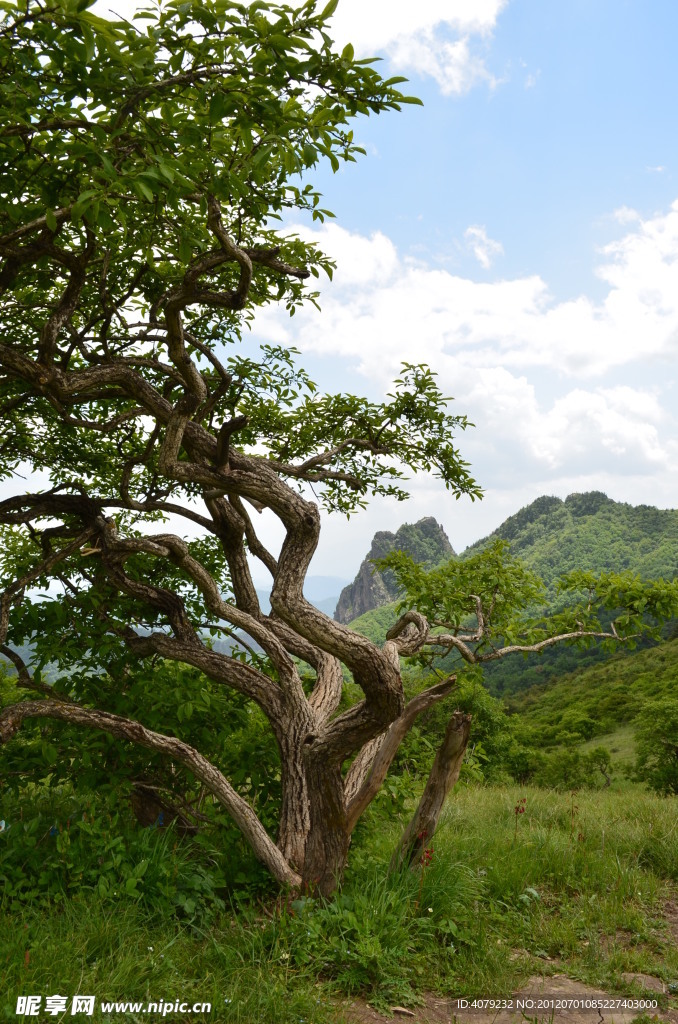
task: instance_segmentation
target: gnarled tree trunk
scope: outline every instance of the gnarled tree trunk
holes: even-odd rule
[[[302,872],[306,857],[306,845],[311,825],[309,810],[309,797],[306,762],[304,755],[304,740],[311,730],[310,716],[303,716],[302,720],[289,718],[280,732],[279,744],[281,760],[281,780],[282,788],[280,818],[277,844],[288,863],[298,872]]]

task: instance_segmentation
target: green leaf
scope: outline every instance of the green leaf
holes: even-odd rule
[[[325,7],[322,11],[319,16],[319,21],[323,22],[327,21],[336,10],[338,5],[339,0],[331,0]]]
[[[58,751],[54,745],[43,741],[42,746],[42,754],[46,763],[51,766],[57,762],[58,758]]]
[[[55,232],[58,227],[58,223],[54,211],[50,209],[46,210],[45,218],[46,224],[50,231]]]
[[[80,25],[85,45],[85,58],[88,63],[91,61],[95,54],[95,38],[91,28],[86,22],[81,21]],[[86,4],[90,2],[90,0],[85,0]]]
[[[209,106],[209,114],[210,120],[215,122],[220,121],[228,114],[232,112],[233,107],[231,98],[220,91],[211,96]]]
[[[133,182],[133,186],[139,195],[139,192],[142,197],[146,198],[148,201],[153,202],[155,197],[149,186],[142,178],[139,177]]]
[[[138,879],[144,876],[146,872],[149,865],[149,859],[143,859],[134,867],[134,877]]]

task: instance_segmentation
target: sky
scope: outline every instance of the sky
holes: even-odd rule
[[[376,532],[433,514],[459,552],[537,497],[600,489],[616,500],[665,508],[678,507],[678,439],[675,392],[678,339],[678,66],[678,5],[672,0],[571,0],[566,4],[524,0],[340,0],[331,28],[339,46],[352,41],[358,57],[379,55],[382,76],[408,75],[407,90],[425,103],[355,122],[355,134],[368,153],[357,163],[313,174],[336,218],[320,227],[294,222],[289,228],[316,240],[338,263],[333,282],[321,282],[321,313],[310,308],[292,318],[267,310],[255,320],[255,339],[294,345],[321,387],[383,397],[404,361],[430,364],[443,391],[475,425],[455,440],[485,493],[483,501],[455,500],[438,482],[422,475],[411,481],[409,502],[380,499],[352,518],[326,516],[311,573],[352,579]],[[97,9],[128,13],[134,0],[100,0]],[[259,522],[262,535],[273,547],[281,537],[265,514]]]
[[[441,388],[475,425],[456,440],[486,494],[481,502],[457,501],[430,477],[412,480],[410,502],[377,501],[351,520],[327,516],[312,572],[352,577],[376,532],[432,514],[441,522],[458,552],[537,497],[600,489],[617,501],[678,507],[676,364],[678,344],[678,70],[672,42],[678,37],[678,5],[668,0],[572,0],[566,5],[533,0],[341,0],[332,27],[339,45],[351,40],[358,56],[380,55],[382,75],[407,74],[407,90],[425,103],[357,122],[355,131],[368,153],[359,163],[314,175],[337,219],[322,226],[294,225],[338,261],[333,282],[322,285],[321,313],[309,310],[291,320],[271,312],[259,317],[256,325],[268,339],[298,346],[320,386],[382,397],[404,361],[429,363]]]

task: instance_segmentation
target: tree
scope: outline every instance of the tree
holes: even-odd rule
[[[604,779],[604,784],[603,788],[608,788],[611,784],[611,780],[610,771],[612,770],[611,753],[605,745],[598,745],[586,755],[587,765],[591,771],[595,771],[600,772]]]
[[[477,666],[514,654],[538,654],[556,644],[566,642],[588,645],[599,640],[609,647],[622,642],[633,646],[640,635],[659,637],[658,627],[650,624],[672,617],[678,601],[678,581],[658,580],[645,583],[632,572],[595,574],[585,570],[570,572],[555,583],[563,605],[562,611],[547,615],[539,611],[545,592],[544,583],[511,554],[507,541],[497,540],[482,551],[429,571],[404,552],[392,552],[377,565],[392,570],[404,595],[400,608],[404,613],[387,635],[390,639],[400,637],[400,652],[417,656],[425,664],[452,651],[460,663]],[[455,752],[444,754],[447,736],[438,752],[420,803],[402,838],[395,861],[412,860],[435,829],[444,798],[458,775]],[[566,774],[580,757],[573,742],[561,757]],[[608,610],[614,613],[607,628],[600,621]],[[598,766],[597,757],[604,748],[596,748],[589,766]],[[578,743],[579,734],[571,738]]]
[[[324,28],[337,0],[318,13],[312,0],[295,10],[259,0],[247,6],[222,0],[169,4],[137,16],[137,24],[104,21],[88,11],[88,0],[56,0],[45,8],[30,0],[22,10],[7,3],[0,31],[2,120],[0,124],[0,317],[0,472],[17,490],[25,468],[45,474],[49,482],[1,501],[0,651],[16,666],[19,698],[0,711],[0,739],[6,758],[38,722],[48,763],[65,772],[86,769],[95,755],[124,762],[132,749],[165,759],[167,779],[183,770],[227,811],[257,856],[281,884],[331,893],[343,874],[352,829],[380,787],[404,735],[420,713],[454,692],[452,674],[405,702],[399,657],[453,649],[473,663],[566,640],[631,637],[639,626],[641,587],[602,583],[626,610],[611,631],[600,629],[589,606],[572,628],[513,622],[538,591],[533,579],[498,550],[426,581],[404,563],[392,563],[412,604],[381,647],[328,618],[305,600],[302,586],[321,528],[318,504],[349,515],[376,494],[403,499],[405,470],[433,473],[457,496],[481,494],[452,440],[467,418],[452,414],[429,369],[408,363],[383,404],[348,395],[321,395],[288,350],[264,343],[257,352],[244,338],[257,309],[273,301],[290,310],[316,297],[303,282],[333,268],[321,253],[274,223],[293,210],[321,220],[328,215],[307,175],[324,158],[335,168],[360,152],[349,126],[352,118],[412,103],[348,47],[338,54]],[[280,802],[276,837],[220,766],[223,735],[252,708],[267,725],[280,763]],[[469,735],[469,716],[453,712],[401,859],[415,859],[423,830],[433,831],[445,796],[457,776]],[[285,535],[278,554],[263,545],[252,514],[265,509],[277,516]],[[271,613],[263,614],[250,573],[254,558],[272,575]],[[107,737],[95,754],[67,754],[58,737],[93,734]],[[656,583],[642,609],[658,614],[676,595]],[[345,698],[344,667],[364,694],[352,705]],[[607,599],[596,581],[588,581],[597,601]],[[51,661],[56,676],[47,682],[40,670]]]
[[[653,791],[667,796],[672,795],[678,796],[678,699],[667,697],[649,701],[642,707],[635,721],[636,760],[634,778],[645,782]]]

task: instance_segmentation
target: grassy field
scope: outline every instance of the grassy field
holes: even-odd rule
[[[638,789],[560,794],[531,788],[460,787],[449,802],[429,867],[389,877],[386,868],[401,823],[383,807],[359,827],[343,891],[331,905],[305,899],[288,901],[263,893],[210,920],[177,916],[168,906],[148,906],[125,895],[67,900],[59,905],[3,906],[0,940],[1,1015],[14,1021],[18,994],[96,994],[99,999],[211,1002],[210,1020],[267,1024],[323,1024],[343,1020],[335,999],[360,994],[378,1008],[416,1004],[421,991],[483,996],[508,995],[532,974],[565,973],[578,981],[598,984],[611,993],[630,994],[622,972],[648,973],[674,986],[678,980],[678,939],[662,914],[678,888],[678,824],[675,799],[656,798]],[[118,1019],[148,1021],[153,1016],[128,1014]],[[95,1010],[92,1020],[113,1019]],[[525,814],[514,813],[523,798]]]

